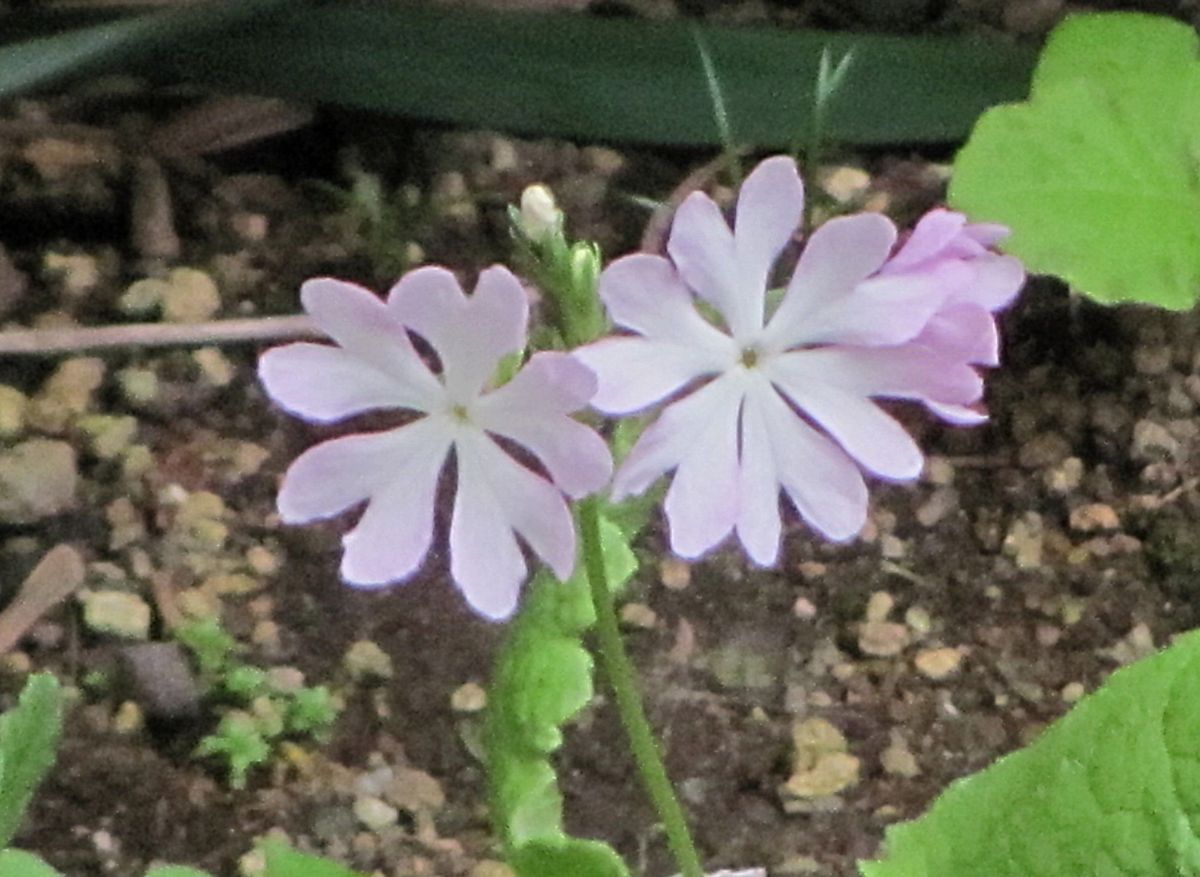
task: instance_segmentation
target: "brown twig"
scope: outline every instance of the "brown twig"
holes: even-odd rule
[[[237,319],[185,324],[130,324],[100,327],[16,330],[0,332],[0,355],[44,356],[88,350],[169,346],[196,346],[277,341],[299,338],[319,338],[324,336],[307,315]]]
[[[69,545],[61,544],[49,550],[25,579],[16,597],[0,615],[0,655],[5,654],[16,645],[35,623],[81,586],[85,577],[83,560],[77,551]]]

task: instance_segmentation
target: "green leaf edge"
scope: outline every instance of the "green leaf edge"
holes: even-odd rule
[[[562,727],[592,700],[594,663],[582,639],[596,619],[582,561],[567,582],[559,582],[545,570],[537,573],[523,597],[520,613],[512,623],[499,655],[490,687],[485,729],[487,762],[493,817],[509,863],[521,877],[554,877],[568,873],[582,877],[628,877],[629,871],[615,850],[601,842],[570,837],[564,831],[561,794],[550,757],[562,744]],[[601,517],[601,535],[610,582],[614,590],[625,583],[638,568],[626,533],[614,521]]]
[[[887,828],[884,858],[857,863],[862,877],[1031,877],[1038,874],[1060,877],[1183,877],[1200,874],[1200,630],[1179,636],[1172,646],[1118,671],[1031,744],[1004,757],[982,771],[959,780],[946,789],[922,817]],[[1165,805],[1150,828],[1160,843],[1149,851],[1162,868],[1137,870],[1113,864],[1118,853],[1070,868],[1061,866],[1062,835],[1043,822],[1019,832],[1005,832],[1006,818],[1025,803],[1034,802],[1059,814],[1085,846],[1134,846],[1119,819],[1091,819],[1086,802],[1073,795],[1082,776],[1104,785],[1109,798],[1134,797],[1141,806]],[[1013,863],[1006,870],[976,852],[1019,849],[1032,835],[1039,838],[1037,865]],[[1132,749],[1127,743],[1148,736],[1163,743],[1162,753]],[[946,857],[969,860],[970,866],[947,870]],[[966,846],[970,852],[952,852],[950,848]],[[1115,808],[1103,816],[1125,815]],[[1149,777],[1165,780],[1159,789]],[[1143,779],[1151,789],[1136,788]]]

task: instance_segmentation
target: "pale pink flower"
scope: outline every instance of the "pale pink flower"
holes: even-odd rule
[[[606,485],[613,467],[606,444],[594,431],[567,416],[586,405],[597,387],[591,370],[566,353],[538,352],[510,381],[495,389],[488,387],[502,358],[525,348],[528,313],[527,297],[513,274],[497,265],[481,273],[474,294],[468,298],[448,269],[428,266],[408,273],[392,288],[385,303],[366,289],[330,278],[307,281],[300,292],[305,309],[338,346],[298,342],[267,351],[259,361],[259,377],[270,396],[288,411],[314,422],[329,422],[376,409],[408,409],[423,415],[399,428],[332,439],[307,450],[288,468],[277,501],[284,522],[302,523],[334,516],[365,502],[367,508],[345,538],[341,574],[351,584],[374,586],[405,579],[420,567],[432,543],[438,478],[452,449],[457,463],[457,488],[449,532],[450,572],[472,607],[489,618],[503,618],[512,611],[527,570],[517,536],[563,580],[571,574],[577,557],[573,521],[563,494],[576,499]],[[524,448],[540,462],[549,480],[514,459],[492,436],[500,436]],[[432,372],[412,346],[409,331],[425,339],[441,361],[440,375]]]
[[[636,253],[613,262],[600,277],[600,293],[614,322],[635,334],[601,340],[576,352],[600,379],[593,407],[614,415],[634,414],[676,396],[638,440],[613,480],[614,499],[642,492],[666,472],[675,471],[665,502],[672,550],[686,558],[701,556],[734,531],[752,560],[764,566],[776,561],[781,533],[780,490],[812,528],[833,541],[852,539],[866,521],[867,493],[861,470],[892,481],[916,478],[924,456],[903,427],[871,400],[875,397],[920,401],[942,416],[967,414],[982,396],[982,382],[971,363],[987,361],[990,342],[955,330],[984,331],[978,320],[1015,293],[1023,275],[1013,259],[996,268],[984,246],[995,229],[965,226],[950,214],[925,222],[889,263],[898,232],[886,217],[869,213],[830,220],[813,233],[773,314],[767,314],[766,299],[774,263],[797,229],[803,210],[803,188],[793,160],[780,156],[762,162],[742,185],[732,232],[716,203],[700,192],[687,197],[676,213],[665,257]],[[725,326],[717,327],[700,314],[695,296],[720,314]],[[993,285],[984,296],[973,284]],[[957,233],[946,234],[943,227],[957,223]]]

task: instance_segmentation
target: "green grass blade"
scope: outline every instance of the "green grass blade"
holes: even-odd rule
[[[120,19],[0,46],[0,99],[41,87],[65,77],[97,72],[120,65],[140,61],[157,50],[203,36],[211,30],[228,27],[280,4],[284,0],[226,0],[187,9]],[[0,19],[0,25],[8,27],[11,15]],[[46,27],[52,27],[53,18],[43,18]]]
[[[62,724],[61,690],[57,679],[49,673],[37,673],[28,679],[17,706],[0,716],[0,850],[11,843],[34,791],[54,762]]]
[[[351,0],[299,8],[217,37],[190,39],[155,60],[157,73],[231,89],[330,103],[450,123],[546,135],[685,145],[721,145],[708,86],[698,63],[690,22],[609,20],[577,15],[524,14]],[[827,120],[826,136],[840,142],[864,144],[962,139],[982,110],[1000,101],[1020,99],[1027,91],[1035,49],[968,37],[903,37],[711,26],[701,29],[740,140],[758,146],[783,147],[806,135],[812,96],[823,50],[838,58],[853,50],[856,57]]]

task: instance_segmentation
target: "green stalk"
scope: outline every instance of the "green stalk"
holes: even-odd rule
[[[664,826],[669,846],[683,877],[703,877],[700,861],[683,812],[666,772],[659,748],[646,716],[637,684],[635,671],[624,647],[605,570],[597,500],[593,496],[578,504],[582,551],[596,617],[596,630],[600,659],[615,695],[621,721],[645,788]]]

